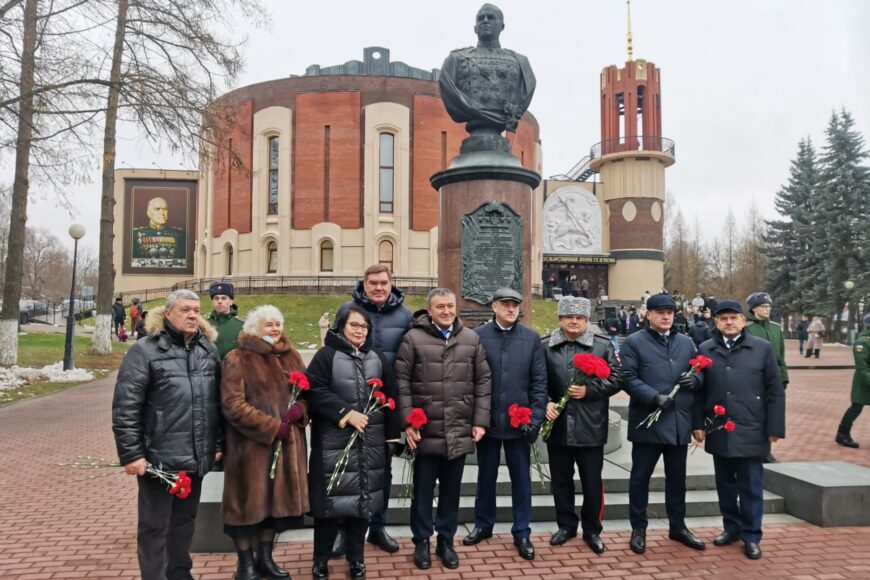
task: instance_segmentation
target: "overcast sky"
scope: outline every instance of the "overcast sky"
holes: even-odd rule
[[[666,171],[666,187],[685,214],[701,216],[708,234],[718,234],[724,209],[732,206],[739,217],[754,200],[765,217],[774,216],[773,198],[785,181],[800,138],[809,135],[820,149],[832,109],[848,108],[865,137],[870,136],[870,77],[867,66],[870,49],[870,2],[805,0],[634,0],[632,6],[635,57],[653,61],[662,71],[662,135],[676,142],[676,164]],[[599,79],[601,68],[614,64],[622,67],[627,57],[625,0],[555,1],[502,0],[496,4],[504,11],[506,24],[501,45],[527,55],[538,80],[530,110],[540,122],[545,177],[565,172],[600,140]],[[391,50],[391,58],[424,69],[439,67],[451,49],[474,44],[473,24],[478,2],[443,0],[437,3],[405,0],[292,2],[281,0],[263,0],[273,16],[270,30],[239,30],[248,37],[245,68],[238,86],[303,73],[309,64],[332,65],[362,58],[364,46],[383,46]],[[30,202],[28,225],[50,228],[67,240],[66,229],[73,220],[83,223],[89,232],[83,242],[96,246],[99,211],[99,173],[91,185],[76,192],[77,216],[54,206],[50,198]],[[119,145],[117,167],[191,167],[190,163],[142,145],[130,131]],[[1,176],[11,181],[12,158],[4,158]]]

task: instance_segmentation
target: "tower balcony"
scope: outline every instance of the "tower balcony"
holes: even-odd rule
[[[590,169],[597,172],[604,163],[618,158],[631,157],[657,158],[666,168],[675,163],[675,143],[671,139],[655,136],[624,136],[617,138],[611,139],[600,142],[592,146],[590,152]]]

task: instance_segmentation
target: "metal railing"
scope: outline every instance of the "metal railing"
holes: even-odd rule
[[[592,158],[591,156],[586,156],[574,165],[567,173],[555,175],[550,177],[551,180],[566,181],[576,181],[583,182],[587,181],[590,176],[595,173],[590,166]]]
[[[590,152],[590,156],[593,160],[612,153],[640,151],[662,152],[674,156],[675,154],[675,144],[673,140],[656,136],[624,136],[618,138],[606,140],[598,143],[592,146]]]

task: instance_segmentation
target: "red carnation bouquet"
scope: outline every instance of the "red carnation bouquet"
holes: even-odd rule
[[[720,404],[713,405],[713,418],[705,417],[705,426],[704,430],[706,435],[719,430],[725,430],[728,434],[736,430],[736,423],[731,419],[726,417],[726,410],[724,406]],[[692,453],[699,446],[699,442],[696,440],[693,446]],[[720,424],[715,424],[720,420],[724,421]]]
[[[289,376],[288,381],[291,391],[287,409],[289,410],[298,400],[302,392],[310,390],[310,384],[306,375],[298,371],[292,371]],[[276,448],[274,453],[269,475],[270,479],[274,480],[276,473],[277,464],[283,445],[283,440],[279,440],[276,444]]]
[[[407,445],[402,456],[407,461],[403,470],[403,483],[405,487],[402,499],[409,499],[413,494],[413,465],[416,458],[416,450],[412,450]],[[406,420],[407,424],[415,430],[420,431],[424,425],[428,424],[428,418],[425,412],[422,408],[413,408]]]
[[[605,360],[595,355],[591,354],[578,353],[574,355],[573,362],[575,369],[575,375],[572,384],[582,385],[589,379],[595,378],[600,379],[606,379],[610,377],[611,371],[610,367]],[[546,420],[541,431],[541,438],[546,441],[551,433],[555,420]],[[566,392],[556,405],[557,413],[561,414],[570,399],[570,395],[567,389]]]
[[[711,359],[703,355],[697,355],[689,361],[690,369],[681,375],[681,377],[687,377],[699,372],[706,368],[710,367],[713,363]],[[659,419],[662,413],[662,409],[660,408],[654,411],[638,424],[638,429],[642,426],[649,428]],[[680,389],[680,385],[676,384],[668,395],[669,399],[674,399]]]
[[[383,383],[381,379],[377,378],[372,378],[367,383],[371,390],[363,412],[366,416],[371,416],[376,412],[382,409],[394,410],[396,405],[394,399],[386,396],[381,389],[383,388]],[[346,470],[350,452],[354,444],[358,439],[360,432],[354,429],[349,440],[338,461],[329,481],[327,488],[328,495],[340,481]]]
[[[186,499],[192,491],[192,480],[183,469],[175,473],[165,470],[150,463],[146,463],[145,473],[162,481],[168,486],[168,493],[180,499]],[[115,461],[89,457],[79,457],[76,462],[68,463],[61,463],[57,465],[71,467],[77,469],[87,469],[118,468],[122,467],[119,462]],[[113,472],[99,474],[86,478],[91,479],[112,474]]]
[[[532,427],[532,409],[528,407],[522,407],[515,403],[509,406],[508,410],[511,426],[521,430],[525,435]],[[530,445],[535,464],[535,468],[538,473],[540,481],[543,484],[546,480],[550,480],[551,478],[541,457],[539,448],[536,441]]]

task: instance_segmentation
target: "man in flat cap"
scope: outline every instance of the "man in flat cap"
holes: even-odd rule
[[[218,332],[218,337],[215,344],[218,348],[221,360],[232,350],[237,348],[236,340],[243,327],[244,322],[238,318],[238,307],[234,303],[234,287],[230,282],[222,281],[215,281],[210,284],[209,291],[213,306],[212,312],[208,315],[207,319],[215,328]]]
[[[669,522],[669,538],[697,550],[705,549],[704,542],[696,538],[685,525],[686,466],[688,446],[692,435],[692,409],[695,391],[701,382],[698,374],[683,376],[690,368],[689,360],[695,356],[696,349],[691,338],[672,330],[676,305],[672,297],[664,293],[649,296],[646,306],[647,327],[629,336],[620,349],[624,378],[624,388],[630,394],[628,438],[632,443],[632,465],[629,490],[631,533],[630,547],[636,554],[644,553],[646,548],[647,509],[650,479],[660,457],[664,457],[665,477],[665,501]],[[658,409],[663,410],[660,418],[649,426],[639,425],[648,415]],[[668,396],[678,383],[681,387],[674,397]]]
[[[493,294],[492,308],[494,315],[491,321],[474,329],[484,347],[491,372],[491,422],[485,436],[477,443],[478,477],[475,504],[475,527],[463,541],[463,545],[474,545],[491,536],[496,519],[496,485],[501,450],[503,446],[512,487],[513,537],[520,556],[527,560],[534,560],[535,552],[530,540],[531,499],[530,446],[534,444],[544,419],[547,402],[547,372],[540,334],[518,322],[523,297],[512,288],[501,288]],[[525,432],[511,425],[508,409],[512,404],[532,408],[532,426]]]
[[[759,559],[763,508],[763,458],[770,453],[770,445],[785,436],[785,393],[777,361],[770,343],[749,333],[741,305],[735,300],[723,300],[717,303],[715,313],[716,327],[711,338],[700,345],[700,353],[713,361],[712,366],[704,369],[701,389],[697,394],[700,400],[693,418],[695,439],[705,443],[705,451],[713,456],[716,485],[725,530],[713,540],[714,546],[724,546],[739,540],[744,541],[744,554],[751,559]],[[725,428],[728,421],[734,428]]]
[[[783,382],[783,389],[787,388],[789,380],[785,357],[784,339],[781,325],[771,320],[772,299],[768,293],[760,291],[753,293],[747,297],[747,304],[749,311],[745,328],[746,332],[770,343],[777,360],[781,377]],[[771,453],[765,457],[765,463],[776,463],[777,461]]]
[[[566,296],[559,301],[557,308],[560,327],[542,339],[546,357],[548,381],[548,398],[546,418],[555,422],[547,441],[552,481],[551,486],[554,499],[558,529],[549,540],[551,545],[560,545],[577,535],[578,526],[582,528],[583,539],[593,552],[600,554],[606,550],[601,538],[604,495],[602,476],[604,449],[608,435],[609,398],[619,391],[622,385],[620,370],[615,359],[613,345],[606,336],[594,334],[588,324],[592,306],[588,299]],[[580,385],[575,384],[574,357],[578,354],[591,354],[604,360],[610,366],[611,374],[607,379],[590,378]],[[578,469],[583,491],[583,503],[579,519],[575,510],[574,464]],[[563,398],[566,389],[570,396],[567,405],[560,413],[556,403]]]

